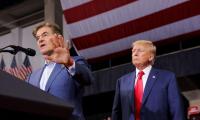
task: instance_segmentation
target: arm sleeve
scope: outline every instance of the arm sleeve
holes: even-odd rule
[[[91,83],[94,79],[94,78],[88,64],[87,64],[86,60],[82,57],[77,57],[79,58],[74,58],[75,62],[75,67],[73,71],[74,71],[74,75],[71,77],[74,79],[82,86],[86,85],[90,85]]]
[[[122,120],[121,109],[121,104],[120,100],[121,102],[120,97],[120,87],[119,80],[118,80],[116,85],[115,94],[113,105],[112,110],[112,120]]]

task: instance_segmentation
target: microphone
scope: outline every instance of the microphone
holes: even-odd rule
[[[36,52],[34,49],[28,48],[24,48],[20,46],[10,45],[9,47],[13,48],[16,53],[20,51],[24,52],[25,54],[31,56],[35,56]]]

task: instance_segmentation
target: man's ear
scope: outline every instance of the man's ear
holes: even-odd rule
[[[149,59],[149,61],[153,61],[154,58],[152,54]]]

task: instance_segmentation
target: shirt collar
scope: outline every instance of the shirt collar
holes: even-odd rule
[[[149,73],[152,67],[150,64],[149,67],[148,65],[145,69],[141,70],[145,73],[143,74],[148,73]],[[136,68],[136,76],[137,76],[140,70]]]
[[[45,59],[45,66],[53,65],[57,64],[54,62],[46,61]]]

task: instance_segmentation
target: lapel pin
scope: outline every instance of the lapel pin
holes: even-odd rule
[[[157,78],[154,76],[152,76],[152,78]]]

